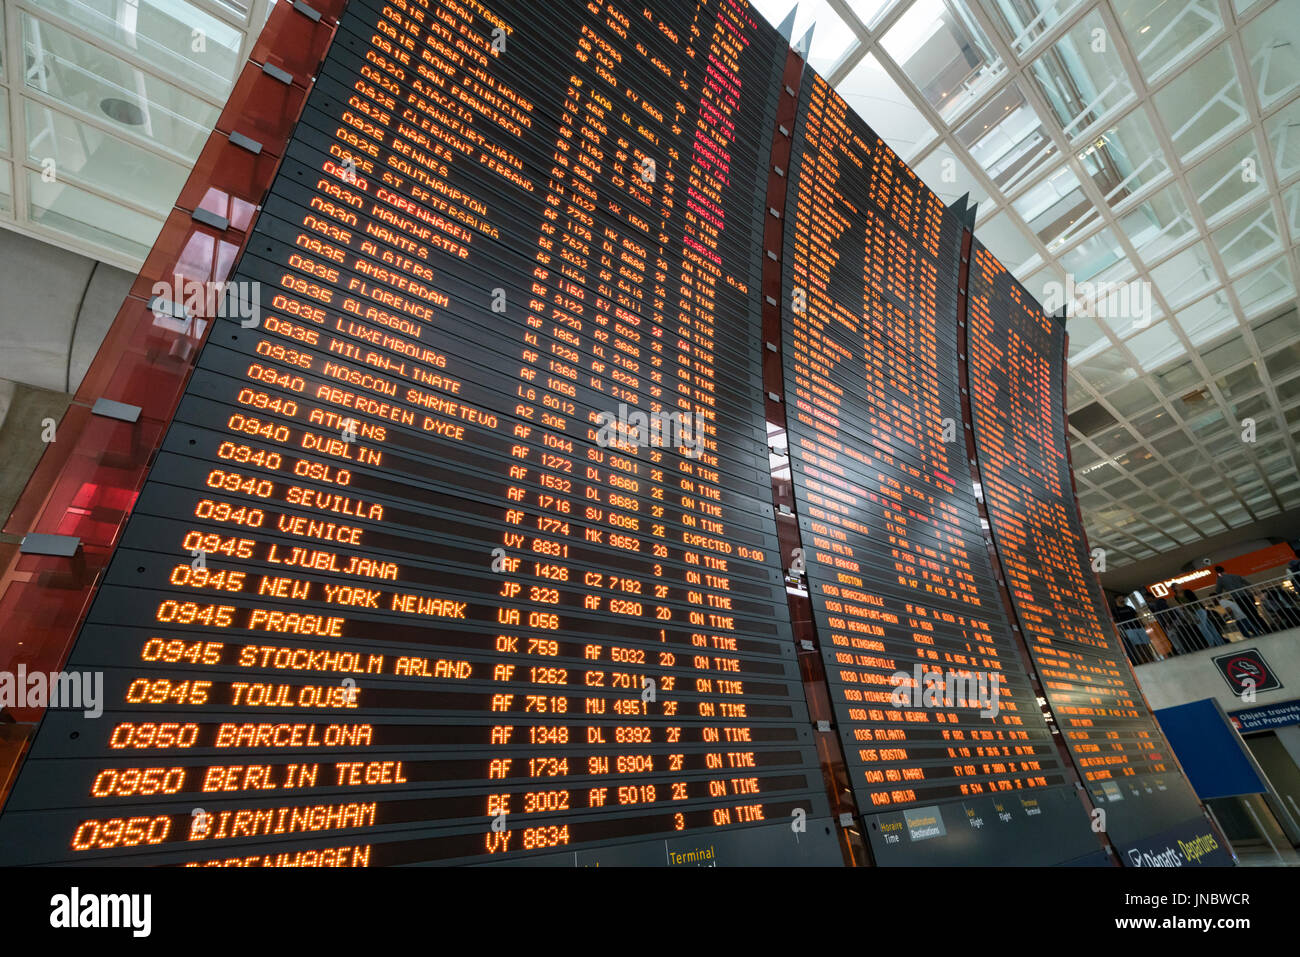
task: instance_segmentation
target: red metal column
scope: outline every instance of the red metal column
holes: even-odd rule
[[[782,265],[786,198],[803,60],[793,49],[788,54],[783,77],[769,169],[762,278],[763,375],[764,403],[770,453],[773,500],[783,568],[790,569],[796,555],[803,555],[788,450],[786,411],[782,398],[784,392],[782,318]],[[847,764],[837,731],[809,595],[804,584],[787,574],[787,598],[804,689],[832,814],[837,818],[839,841],[846,865],[871,865],[871,855],[859,829],[861,817],[853,795]]]
[[[188,179],[62,421],[2,530],[18,539],[33,533],[73,536],[80,542],[72,558],[24,553],[19,545],[0,543],[0,670],[60,671],[178,403],[218,302],[195,303],[184,318],[155,314],[150,305],[156,284],[185,289],[188,284],[222,283],[230,277],[328,47],[346,0],[312,0],[313,6],[285,1],[276,3]],[[0,803],[4,799],[42,712],[39,708],[0,710]],[[92,413],[98,399],[111,399],[141,410],[134,423]]]

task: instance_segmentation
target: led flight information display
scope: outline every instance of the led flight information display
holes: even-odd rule
[[[992,574],[966,459],[957,363],[957,270],[963,225],[818,75],[805,73],[786,209],[783,346],[788,443],[810,594],[839,732],[857,800],[878,859],[925,841],[956,843],[971,860],[991,860],[1027,839],[1022,827],[1048,827],[1052,831],[1051,862],[1095,850],[1024,667],[1019,663]]]
[[[1200,814],[1199,806],[1145,703],[1111,622],[1092,565],[1072,486],[1064,413],[1065,324],[1047,314],[978,240],[969,255],[969,373],[973,422],[985,504],[1012,603],[1056,722],[1095,805],[1105,810],[1108,831],[1123,845]]]
[[[104,672],[106,713],[86,734],[68,713],[49,713],[0,823],[7,862],[373,865],[412,863],[840,863],[794,656],[767,476],[756,293],[763,190],[784,40],[743,2],[553,5],[355,0],[348,5],[234,278],[261,284],[261,324],[216,321],[67,667]]]
[[[54,707],[45,714],[0,815],[0,863],[182,866],[585,865],[1094,864],[1108,861],[1080,787],[1111,816],[1107,832],[1126,849],[1201,811],[1147,709],[1104,610],[1073,497],[1063,406],[1064,333],[977,242],[965,259],[973,213],[943,203],[745,1],[349,0],[230,280],[240,298],[256,289],[257,319],[215,318],[64,669],[103,675],[102,717]],[[154,301],[160,323],[182,307]]]

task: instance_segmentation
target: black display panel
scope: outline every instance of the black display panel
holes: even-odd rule
[[[1066,331],[1064,322],[1050,317],[978,240],[971,246],[968,298],[968,369],[979,472],[991,530],[1016,614],[1056,722],[1096,806],[1105,811],[1105,827],[1120,850],[1179,822],[1195,820],[1203,831],[1206,825],[1196,798],[1147,707],[1110,618],[1092,564],[1075,497],[1069,461],[1064,406]]]
[[[261,284],[261,323],[217,319],[66,667],[104,673],[106,713],[95,722],[59,709],[47,713],[0,821],[3,863],[369,865],[431,863],[840,864],[792,645],[770,495],[761,402],[758,291],[764,183],[786,42],[741,0],[652,5],[506,2],[405,4],[352,0],[232,280]]]
[[[1055,863],[1082,858],[1098,849],[1013,640],[990,565],[967,461],[957,356],[958,278],[963,219],[940,201],[821,77],[807,71],[803,79],[785,214],[782,305],[787,441],[809,592],[836,721],[857,802],[878,863]]]

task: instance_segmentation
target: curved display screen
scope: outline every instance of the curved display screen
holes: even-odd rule
[[[991,569],[967,462],[957,355],[958,271],[964,217],[944,205],[818,75],[805,73],[786,213],[784,354],[789,451],[807,568],[807,584],[852,785],[878,859],[982,862],[997,860],[1052,863],[1096,850],[1025,669],[1018,658]]]
[[[1122,845],[1174,824],[1200,815],[1198,803],[1147,707],[1111,621],[1091,563],[1071,478],[1064,413],[1065,324],[1049,316],[983,245],[975,241],[971,251],[968,307],[971,404],[984,498],[997,550],[1018,620],[1064,740],[1097,807],[1105,812],[1106,829]]]

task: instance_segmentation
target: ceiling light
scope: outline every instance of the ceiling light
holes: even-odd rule
[[[125,125],[140,126],[144,124],[144,113],[136,104],[120,98],[111,97],[100,100],[100,110],[111,119]]]

